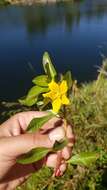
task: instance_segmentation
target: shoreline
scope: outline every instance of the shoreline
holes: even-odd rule
[[[6,3],[12,5],[27,5],[40,4],[51,4],[63,2],[74,2],[74,0],[69,1],[71,0],[5,0],[4,3],[5,4]]]

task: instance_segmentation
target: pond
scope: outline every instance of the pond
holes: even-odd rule
[[[80,82],[90,81],[95,79],[97,75],[97,66],[101,66],[102,55],[107,55],[107,0],[84,0],[80,1],[76,1],[75,3],[70,2],[66,3],[46,4],[40,4],[32,6],[12,6],[0,7],[0,100],[12,101],[17,99],[25,94],[32,84],[31,81],[34,76],[39,73],[43,72],[42,67],[42,56],[44,51],[48,51],[50,54],[59,72],[63,72],[67,70],[71,70],[74,77]]]

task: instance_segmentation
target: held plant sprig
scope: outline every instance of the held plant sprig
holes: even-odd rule
[[[63,107],[63,105],[69,105],[70,103],[69,96],[69,92],[71,88],[72,84],[71,72],[69,71],[64,75],[61,74],[60,77],[57,73],[52,63],[48,53],[46,51],[43,56],[43,66],[45,73],[46,74],[35,77],[32,81],[34,84],[34,85],[29,91],[25,99],[20,99],[19,102],[24,105],[29,106],[29,107],[35,105],[37,106],[39,110],[47,110],[47,107],[53,111],[53,112],[58,113]]]
[[[67,125],[66,111],[66,107],[70,105],[71,103],[70,97],[72,93],[73,81],[71,76],[71,72],[69,71],[63,75],[58,75],[55,68],[52,63],[48,53],[46,51],[43,56],[43,66],[45,73],[46,74],[35,77],[32,81],[34,85],[29,91],[25,99],[20,99],[19,102],[24,105],[28,106],[32,106],[35,105],[40,111],[43,110],[49,111],[49,114],[43,117],[39,118],[34,118],[30,123],[27,130],[29,132],[34,132],[38,130],[47,122],[54,117],[60,117],[64,120],[64,124],[65,138],[60,141],[55,141],[54,145],[52,149],[42,147],[34,149],[20,158],[19,157],[18,162],[22,164],[27,164],[35,162],[41,159],[49,153],[52,152],[56,152],[63,149],[69,143],[66,137]],[[94,152],[95,153],[83,153],[76,155],[72,156],[67,162],[73,164],[78,164],[87,166],[94,161],[98,160],[98,153]]]

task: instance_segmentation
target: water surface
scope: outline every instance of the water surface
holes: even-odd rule
[[[73,75],[79,82],[90,81],[96,79],[97,72],[96,65],[101,65],[101,54],[107,55],[107,0],[85,0],[80,3],[79,2],[73,3],[61,3],[53,4],[29,6],[9,6],[0,8],[0,100],[7,100],[11,101],[15,100],[21,96],[23,96],[32,85],[31,80],[36,74],[43,72],[41,63],[42,61],[42,56],[44,51],[48,51],[56,65],[59,72],[63,72],[69,69],[72,70]]]

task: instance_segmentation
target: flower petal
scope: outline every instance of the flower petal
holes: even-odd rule
[[[53,101],[55,99],[55,95],[54,92],[50,91],[50,92],[43,94],[44,99],[45,98],[49,98]]]
[[[67,82],[64,80],[63,80],[60,85],[60,92],[61,94],[65,94],[66,93],[68,89]]]
[[[57,112],[60,110],[62,103],[61,105],[61,100],[62,99],[58,98],[52,102],[53,112],[59,113]]]
[[[66,95],[63,95],[62,98],[62,104],[68,105],[69,103],[70,105],[70,102]]]
[[[50,90],[53,91],[54,91],[54,93],[58,91],[59,91],[59,86],[56,82],[52,80],[51,83],[48,84]]]

